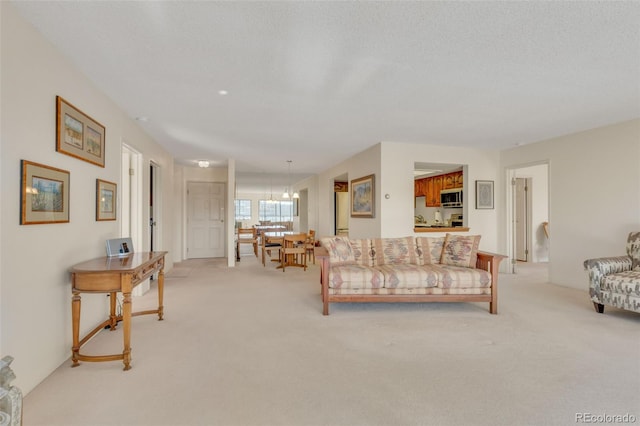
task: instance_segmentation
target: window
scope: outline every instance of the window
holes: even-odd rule
[[[241,199],[235,199],[235,221],[251,220],[251,200]]]
[[[288,222],[293,221],[293,201],[279,201],[259,200],[259,221],[284,222]]]

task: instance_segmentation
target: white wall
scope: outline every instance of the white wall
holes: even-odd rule
[[[314,175],[295,183],[292,185],[293,189],[301,194],[306,190],[306,206],[301,203],[300,217],[294,217],[293,229],[302,232],[307,232],[312,229],[317,231],[318,227],[318,216],[319,212],[318,195],[318,176]],[[301,223],[302,218],[305,213],[301,209],[306,207],[306,226]]]
[[[620,255],[624,255],[627,233],[640,230],[640,118],[630,121],[556,138],[503,151],[501,155],[501,167],[506,176],[506,170],[527,164],[549,162],[549,202],[550,246],[549,251],[550,281],[556,284],[586,290],[588,286],[586,274],[583,269],[583,261],[588,258]],[[501,216],[500,239],[500,250],[506,251],[506,224]],[[500,209],[503,213],[506,208],[501,199]]]
[[[12,366],[17,376],[16,383],[26,394],[71,355],[71,288],[68,268],[78,262],[105,255],[105,239],[119,237],[120,221],[100,222],[95,221],[95,187],[97,178],[118,183],[120,179],[121,159],[121,144],[124,139],[143,154],[146,167],[142,197],[149,199],[149,161],[154,160],[161,168],[162,235],[158,250],[169,250],[172,246],[172,185],[173,166],[171,157],[145,134],[130,117],[125,114],[31,26],[22,20],[9,2],[1,2],[1,104],[0,155],[2,215],[0,228],[2,233],[0,279],[0,345],[3,355],[10,354],[16,358]],[[20,163],[23,159],[70,171],[70,222],[59,224],[19,225]],[[56,114],[55,95],[61,96],[106,127],[106,167],[102,168],[55,151]],[[81,333],[85,333],[104,320],[108,312],[106,296],[82,294]],[[171,270],[172,258],[168,256],[165,270]],[[148,248],[149,232],[145,229],[144,238]],[[142,223],[149,223],[147,208]]]
[[[498,172],[499,156],[498,152],[467,148],[383,142],[382,147],[382,213],[382,226],[381,237],[393,237],[424,234],[414,234],[414,181],[413,172],[415,162],[455,164],[467,165],[464,171],[464,180],[465,205],[463,211],[467,225],[470,229],[469,234],[481,235],[480,250],[496,252],[497,244],[497,210],[475,210],[475,180],[494,180],[498,184],[500,177]],[[496,192],[494,205],[502,195]],[[442,233],[429,233],[430,236],[445,235]],[[384,194],[389,194],[389,199],[384,198]]]
[[[476,210],[469,205],[475,198],[474,180],[491,180],[498,181],[500,177],[498,173],[499,157],[498,152],[473,149],[401,143],[382,142],[350,158],[319,175],[319,192],[318,196],[320,237],[333,234],[334,217],[333,180],[337,177],[348,176],[348,181],[371,174],[375,174],[376,215],[375,219],[349,218],[349,237],[354,238],[385,237],[396,237],[414,235],[414,182],[413,171],[415,162],[455,164],[466,164],[464,189],[467,200],[464,212],[471,234],[482,234],[481,250],[495,251],[497,246],[497,210]],[[428,235],[443,235],[441,232]],[[496,192],[496,200],[501,196]]]
[[[381,144],[377,144],[353,156],[319,175],[318,180],[318,225],[317,234],[318,238],[334,234],[334,211],[335,207],[334,196],[334,178],[347,175],[349,181],[375,173],[375,218],[349,218],[349,237],[357,238],[380,237],[381,228],[380,198],[381,184]]]

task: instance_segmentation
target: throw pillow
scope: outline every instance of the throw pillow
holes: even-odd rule
[[[481,236],[479,235],[455,235],[447,233],[444,242],[442,252],[441,263],[446,265],[475,268],[478,248]]]
[[[375,253],[372,249],[370,239],[350,239],[350,243],[352,250],[354,254],[355,263],[359,265],[368,266],[374,266],[375,262]]]
[[[323,247],[327,249],[330,259],[330,263],[333,265],[337,265],[356,264],[355,256],[348,237],[338,236],[333,236],[331,237],[324,237],[320,240]]]
[[[393,264],[417,264],[417,257],[415,249],[416,246],[414,237],[410,236],[409,237],[397,238],[376,238],[372,240],[372,245],[375,252],[376,260],[376,265]]]
[[[442,250],[445,238],[446,237],[416,237],[416,247],[418,258],[418,264],[420,265],[439,264],[442,256]]]

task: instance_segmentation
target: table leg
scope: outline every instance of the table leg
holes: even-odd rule
[[[131,292],[123,293],[123,334],[124,344],[123,357],[124,369],[125,371],[130,369],[131,355],[130,341],[131,337],[131,315],[132,311],[131,300]]]
[[[72,337],[73,341],[72,348],[72,367],[77,367],[79,364],[78,358],[79,350],[79,324],[80,318],[81,298],[79,292],[73,292],[72,299]]]
[[[163,304],[164,282],[164,269],[160,269],[158,277],[158,300],[159,304],[158,305],[158,320],[163,320]]]
[[[109,296],[110,298],[110,322],[109,326],[111,331],[113,331],[116,329],[117,325],[116,305],[117,299],[117,293],[115,292],[111,292]]]

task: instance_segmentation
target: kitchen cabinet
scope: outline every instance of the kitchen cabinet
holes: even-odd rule
[[[454,188],[462,188],[463,186],[463,173],[464,172],[460,171],[455,173],[455,179]]]
[[[449,173],[442,176],[443,180],[442,189],[455,189],[463,187],[463,171],[456,171],[458,172]]]
[[[449,189],[462,188],[463,184],[463,171],[459,171],[442,175],[419,179],[414,180],[414,196],[417,197],[425,196],[425,207],[440,207],[440,191],[444,189]]]
[[[427,178],[428,180],[426,190],[425,201],[426,207],[440,207],[440,192],[443,186],[443,176],[434,176],[436,177]]]
[[[426,194],[426,179],[418,179],[414,181],[414,191],[415,197],[425,196]]]
[[[455,178],[454,173],[450,173],[442,176],[443,180],[442,185],[442,189],[451,189],[455,188]]]

